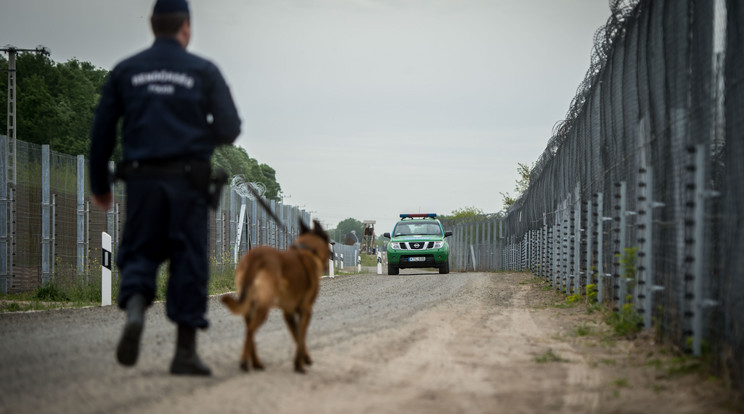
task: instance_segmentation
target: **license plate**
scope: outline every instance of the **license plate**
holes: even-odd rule
[[[425,261],[425,257],[410,257],[409,260],[409,262],[421,262]]]

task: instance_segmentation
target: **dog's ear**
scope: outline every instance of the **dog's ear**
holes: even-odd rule
[[[300,234],[304,234],[310,232],[311,230],[305,223],[302,219],[299,219],[300,230]]]
[[[329,241],[330,240],[328,235],[326,231],[324,230],[322,226],[318,220],[314,220],[313,225],[314,225],[313,232],[315,234],[327,241]]]
[[[320,222],[316,219],[317,220],[313,220],[314,229],[313,229],[316,233],[320,233],[324,231]]]

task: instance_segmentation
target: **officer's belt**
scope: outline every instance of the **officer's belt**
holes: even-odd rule
[[[210,162],[199,160],[148,160],[146,161],[130,161],[118,163],[116,167],[115,178],[125,180],[131,178],[161,178],[177,176],[188,177],[194,175],[200,175],[205,174],[208,178],[210,170]]]
[[[132,178],[158,178],[181,177],[187,179],[191,186],[204,195],[210,207],[215,210],[220,203],[221,190],[227,179],[227,174],[223,169],[217,168],[213,174],[210,162],[201,160],[150,160],[146,161],[135,161],[121,162],[117,164],[114,179],[126,180]]]

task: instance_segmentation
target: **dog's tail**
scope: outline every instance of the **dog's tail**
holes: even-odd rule
[[[250,309],[251,302],[244,297],[245,296],[236,298],[236,297],[230,294],[226,294],[221,297],[221,300],[225,306],[229,309],[231,313],[238,315],[243,315],[247,314]]]
[[[269,275],[273,272],[264,268],[260,268],[255,271],[255,277],[251,278],[244,278],[243,283],[247,284],[240,289],[240,293],[237,298],[229,294],[221,296],[221,300],[232,313],[238,315],[252,315],[254,308],[258,306],[266,308],[270,307],[275,293],[276,288],[270,276]]]

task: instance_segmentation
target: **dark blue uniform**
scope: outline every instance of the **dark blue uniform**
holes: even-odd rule
[[[232,143],[240,132],[240,121],[227,85],[216,66],[208,61],[189,53],[173,38],[159,37],[150,48],[121,62],[115,67],[106,83],[96,112],[92,131],[90,157],[90,181],[92,193],[99,195],[110,192],[108,162],[115,146],[118,120],[123,117],[122,144],[124,161],[145,163],[152,165],[185,161],[209,161],[216,145]],[[134,293],[142,293],[149,304],[154,299],[157,267],[165,260],[170,260],[170,276],[167,291],[167,316],[180,325],[205,328],[209,322],[205,319],[208,277],[207,238],[208,210],[206,196],[184,175],[159,175],[127,177],[126,223],[117,261],[123,275],[118,302],[121,308]]]

